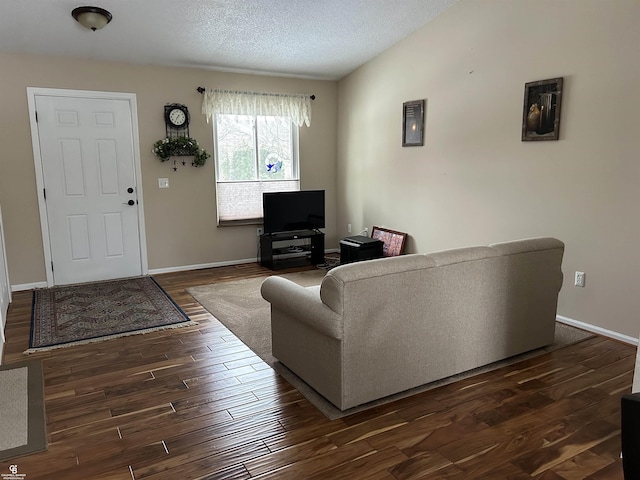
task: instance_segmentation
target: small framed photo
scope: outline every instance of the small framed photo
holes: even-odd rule
[[[403,254],[405,242],[407,237],[407,233],[397,231],[375,226],[373,226],[372,229],[371,237],[382,241],[384,245],[383,248],[383,257],[392,256],[397,256]]]
[[[525,84],[522,129],[522,141],[534,141],[555,140],[559,139],[560,116],[563,82],[563,77],[551,79],[531,82]]]
[[[424,123],[425,99],[417,100],[405,102],[403,104],[403,121],[402,146],[424,146]]]

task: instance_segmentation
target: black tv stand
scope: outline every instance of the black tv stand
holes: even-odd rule
[[[295,231],[281,232],[270,234],[265,234],[260,236],[260,261],[261,265],[274,270],[299,266],[320,264],[324,262],[324,233],[318,230],[297,230]]]

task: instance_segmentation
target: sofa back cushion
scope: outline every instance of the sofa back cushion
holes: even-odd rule
[[[384,277],[414,271],[419,271],[436,265],[433,259],[421,254],[411,254],[402,256],[385,258],[343,265],[329,271],[321,283],[320,295],[323,302],[336,313],[344,315],[345,301],[345,287],[364,281],[373,281],[383,287]]]

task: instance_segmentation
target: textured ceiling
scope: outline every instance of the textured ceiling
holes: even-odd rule
[[[0,51],[59,55],[148,64],[198,67],[211,69],[324,79],[339,79],[411,33],[439,14],[458,0],[97,0],[94,4],[68,0],[0,0]],[[80,25],[69,15],[74,7],[88,4],[105,8],[113,14],[113,21],[101,31],[91,32]]]

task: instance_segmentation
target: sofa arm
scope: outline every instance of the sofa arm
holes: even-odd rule
[[[262,283],[261,294],[264,299],[271,303],[272,309],[281,310],[290,316],[329,337],[341,340],[343,336],[343,327],[342,318],[321,301],[317,288],[309,288],[303,287],[287,279],[276,276],[270,276]]]

